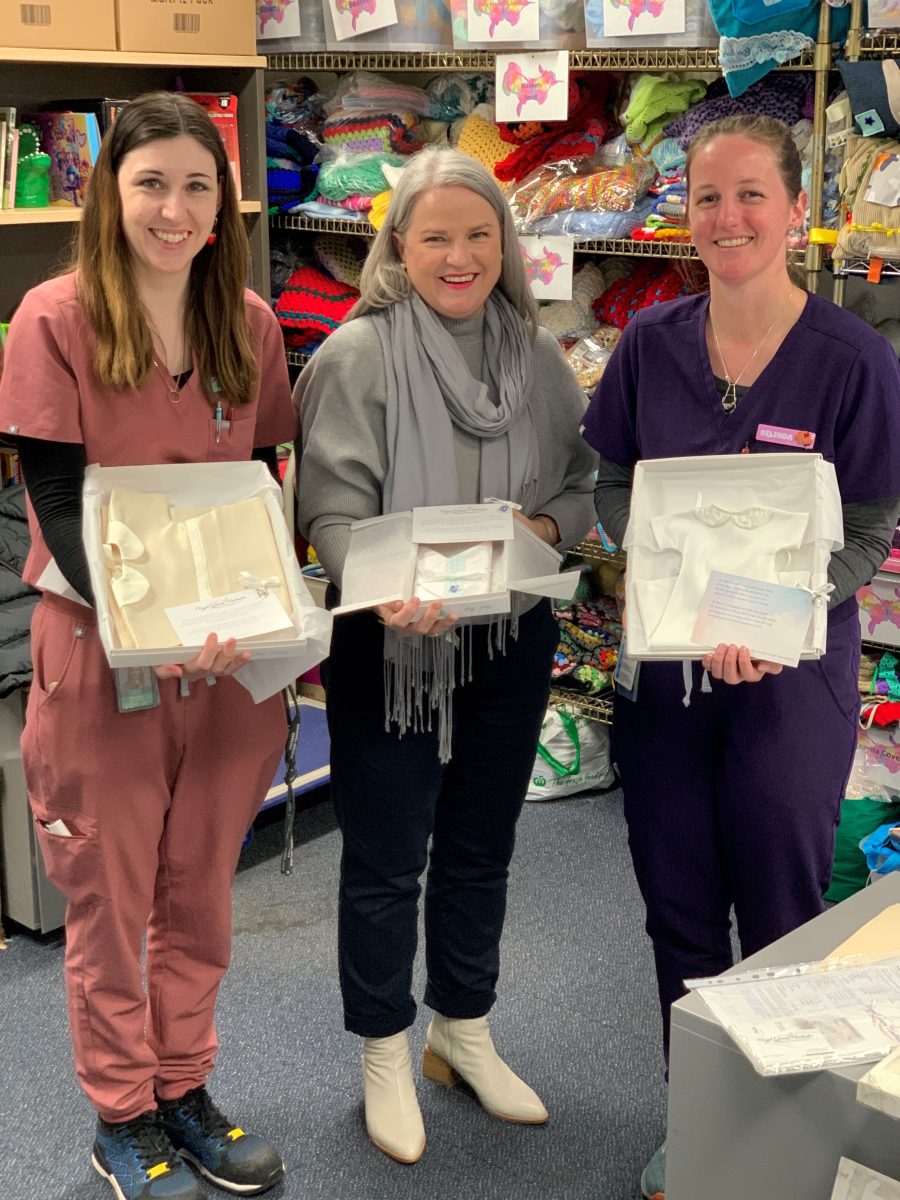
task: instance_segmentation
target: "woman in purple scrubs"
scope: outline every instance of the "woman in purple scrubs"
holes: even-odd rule
[[[670,1005],[684,994],[683,980],[718,973],[733,965],[729,911],[734,907],[743,956],[751,954],[820,913],[832,866],[835,828],[856,742],[860,632],[855,594],[887,556],[900,505],[900,369],[889,343],[859,319],[794,283],[785,253],[787,232],[801,223],[805,209],[800,160],[786,126],[770,117],[733,116],[709,125],[696,136],[687,155],[688,213],[694,245],[710,276],[710,292],[641,310],[627,327],[592,400],[583,434],[601,456],[595,503],[602,525],[620,543],[628,517],[633,466],[641,458],[772,451],[765,427],[812,432],[807,448],[834,463],[843,504],[845,546],[831,558],[827,654],[791,669],[750,658],[748,648],[722,645],[693,667],[695,685],[706,668],[712,681],[709,693],[695,686],[686,707],[682,663],[642,662],[633,699],[617,694],[614,713],[614,754],[622,778],[632,860],[647,910],[647,930],[653,942],[667,1056]],[[664,1147],[641,1177],[644,1197],[664,1195]]]

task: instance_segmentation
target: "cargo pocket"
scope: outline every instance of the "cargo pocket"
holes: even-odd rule
[[[31,639],[33,666],[33,689],[37,689],[39,699],[42,704],[59,695],[71,670],[79,649],[83,646],[87,629],[76,618],[48,612],[46,606],[40,605],[36,611],[32,624]]]
[[[95,818],[31,801],[38,840],[48,878],[62,893],[71,904],[81,906],[101,903],[107,899],[104,866],[99,840],[98,823]]]

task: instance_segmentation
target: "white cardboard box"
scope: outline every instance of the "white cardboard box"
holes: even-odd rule
[[[447,599],[446,608],[465,618],[510,612],[510,591],[569,599],[573,596],[581,572],[558,573],[563,557],[513,517],[508,504],[492,503],[480,505],[438,506],[385,515],[354,523],[351,527],[351,541],[343,572],[341,605],[333,610],[334,616],[357,611],[398,600],[406,601],[414,597],[417,566],[426,547],[439,545],[472,546],[490,544],[491,550],[490,574],[484,589],[475,594]],[[490,521],[491,538],[467,537],[467,532],[474,532],[484,520]]]
[[[667,606],[684,565],[698,572],[698,587],[704,587],[712,570],[817,590],[826,586],[829,553],[843,545],[841,501],[833,465],[818,455],[800,451],[762,454],[685,457],[639,461],[635,468],[630,517],[624,540],[628,556],[626,587],[629,654],[636,659],[665,660],[700,659],[708,650],[689,639],[699,609],[671,611]],[[758,571],[750,567],[736,572],[730,564],[737,538],[747,531],[733,521],[731,516],[765,509],[790,516],[806,514],[807,522],[798,548],[780,551],[773,571],[765,571],[761,554]],[[660,534],[661,522],[714,507],[731,515],[722,524],[699,528],[684,555]],[[800,657],[819,658],[825,649],[827,610],[825,603],[813,604],[813,614]],[[765,542],[765,532],[758,530],[754,545]],[[701,560],[705,574],[699,579]]]
[[[260,497],[265,503],[273,529],[291,602],[292,631],[237,642],[240,649],[250,650],[253,657],[235,676],[258,701],[276,692],[328,656],[332,615],[315,605],[304,580],[286,527],[280,490],[264,463],[252,461],[119,467],[88,466],[84,476],[83,535],[91,576],[100,638],[112,667],[147,666],[190,661],[200,651],[202,644],[150,649],[123,648],[109,607],[108,576],[102,549],[101,512],[115,484],[143,492],[167,494],[174,508],[198,508],[230,504],[252,497]]]

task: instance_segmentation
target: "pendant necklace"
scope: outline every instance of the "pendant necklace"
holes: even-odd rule
[[[173,405],[180,404],[182,397],[182,389],[186,381],[179,383],[183,378],[184,373],[175,378],[162,364],[156,354],[154,345],[153,361],[166,387],[169,401]],[[183,361],[185,348],[183,342],[181,361]]]
[[[749,360],[745,363],[738,376],[732,380],[723,356],[710,306],[709,311],[709,319],[715,345],[724,373],[727,386],[724,394],[721,398],[722,407],[727,414],[731,414],[735,409],[738,402],[737,389],[741,380],[760,352],[785,309],[793,296],[793,286],[786,300],[779,309],[770,325]]]

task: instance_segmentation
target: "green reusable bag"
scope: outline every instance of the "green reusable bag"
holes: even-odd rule
[[[839,902],[865,887],[870,873],[858,843],[881,825],[900,821],[900,803],[867,798],[857,799],[843,799],[840,821],[837,831],[835,855],[831,881],[823,898],[828,902]]]

